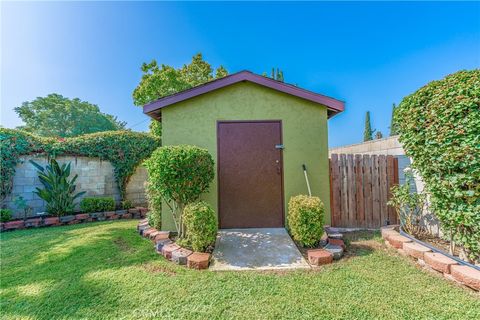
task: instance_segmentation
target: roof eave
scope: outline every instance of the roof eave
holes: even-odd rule
[[[248,81],[254,83],[310,101],[326,106],[329,111],[329,118],[335,114],[344,111],[344,102],[327,96],[316,93],[291,85],[262,76],[254,74],[248,71],[242,71],[237,73],[183,91],[172,95],[161,98],[151,103],[145,105],[143,108],[144,113],[154,118],[158,117],[162,108],[166,107],[221,88],[243,81]]]

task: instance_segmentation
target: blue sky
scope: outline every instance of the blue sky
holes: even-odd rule
[[[388,135],[392,102],[399,103],[402,98],[430,81],[462,69],[478,68],[480,64],[480,3],[415,2],[397,3],[370,2],[300,3],[115,3],[111,2],[57,3],[1,3],[1,125],[12,127],[22,124],[12,109],[25,101],[54,92],[73,98],[77,97],[99,105],[102,111],[117,116],[135,130],[147,130],[149,121],[140,108],[133,106],[131,95],[141,76],[140,65],[151,60],[178,67],[190,61],[192,55],[200,51],[214,67],[222,64],[231,72],[247,69],[257,73],[280,67],[284,72],[286,81],[346,101],[346,111],[329,121],[329,144],[335,146],[360,142],[363,136],[364,115],[368,109],[371,113],[373,127]]]

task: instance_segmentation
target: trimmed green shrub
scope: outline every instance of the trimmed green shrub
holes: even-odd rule
[[[184,232],[182,217],[183,208],[186,204],[197,201],[201,194],[207,191],[214,176],[214,162],[212,157],[207,150],[194,146],[181,145],[177,146],[166,146],[158,148],[145,163],[149,174],[149,184],[151,188],[160,194],[170,208],[174,219],[180,239]]]
[[[115,202],[114,198],[110,197],[86,197],[82,199],[80,203],[80,207],[83,212],[89,213],[100,212],[111,211],[115,210]]]
[[[202,252],[206,250],[208,246],[212,245],[215,243],[218,227],[217,217],[214,211],[209,204],[203,201],[198,201],[200,202],[191,203],[186,206],[184,210],[183,216],[185,227],[185,234],[184,238],[180,240],[180,244],[193,250]]]
[[[325,211],[324,206],[320,199],[317,197],[302,195],[291,197],[288,206],[288,215],[287,217],[288,227],[293,239],[305,247],[314,247],[320,240],[324,232],[323,228]]]
[[[90,134],[65,139],[43,138],[19,130],[0,128],[0,157],[1,163],[0,170],[0,195],[3,200],[12,190],[12,180],[15,173],[15,167],[19,161],[20,156],[38,153],[44,153],[54,158],[60,155],[80,156],[93,157],[109,161],[114,168],[114,174],[122,199],[125,199],[126,186],[130,177],[134,172],[137,166],[153,152],[160,144],[160,138],[148,134],[129,131],[109,131]]]
[[[133,203],[131,202],[133,201],[126,199],[128,200],[125,200],[121,201],[121,209],[122,209],[126,210],[134,207]]]
[[[162,209],[162,197],[159,191],[154,188],[153,184],[147,183],[146,186],[146,195],[147,197],[149,210],[148,215],[148,221],[150,226],[155,228],[159,231],[161,229]]]
[[[78,175],[69,180],[71,171],[70,168],[70,163],[59,165],[55,159],[51,159],[48,165],[44,169],[42,166],[31,160],[30,161],[38,170],[38,177],[44,188],[42,189],[37,187],[34,193],[36,194],[47,203],[46,208],[47,212],[53,215],[60,216],[73,212],[75,205],[74,201],[86,192],[75,193],[76,187],[75,183]]]
[[[413,158],[412,166],[416,169],[425,183],[432,211],[439,219],[444,230],[451,235],[451,239],[463,246],[470,259],[480,261],[480,69],[469,71],[460,71],[439,81],[433,81],[409,96],[405,97],[395,111],[395,120],[402,144],[407,155]]]
[[[2,208],[1,210],[0,208],[0,222],[7,222],[11,220],[12,219],[12,215],[11,210]]]

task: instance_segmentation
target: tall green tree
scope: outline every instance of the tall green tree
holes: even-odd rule
[[[54,93],[44,97],[39,97],[32,101],[23,102],[21,106],[14,109],[17,114],[26,124],[18,128],[38,135],[50,137],[72,137],[84,134],[104,131],[121,130],[125,129],[126,122],[118,121],[116,117],[101,112],[98,106],[77,98],[73,99],[66,98],[59,94]]]
[[[370,112],[368,111],[367,110],[365,120],[364,137],[364,141],[368,141],[373,140],[373,136],[374,130],[373,131],[371,127],[370,116]]]
[[[268,76],[266,72],[263,72],[261,76],[268,77],[277,81],[284,82],[284,78],[283,71],[278,68],[272,68],[270,77]]]
[[[140,82],[134,90],[132,95],[135,106],[142,106],[160,98],[166,96],[197,86],[209,81],[227,76],[228,72],[223,66],[219,66],[215,71],[210,64],[204,60],[201,53],[199,53],[192,57],[192,61],[188,64],[183,65],[181,68],[175,69],[174,67],[163,64],[160,67],[155,59],[148,63],[144,63],[141,68],[142,76]],[[151,134],[161,135],[161,123],[153,119],[150,125]]]
[[[398,126],[395,122],[395,117],[396,105],[397,104],[393,103],[392,108],[391,120],[390,127],[390,136],[398,135]]]

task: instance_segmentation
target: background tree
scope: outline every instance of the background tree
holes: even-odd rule
[[[278,68],[272,68],[270,77],[268,76],[266,72],[263,72],[261,76],[268,77],[277,81],[284,82],[284,78],[283,71],[282,71]]]
[[[382,139],[383,137],[383,135],[381,131],[377,131],[375,134],[375,139]]]
[[[104,131],[121,130],[125,129],[125,122],[118,121],[114,116],[100,112],[99,107],[95,105],[77,98],[73,99],[69,99],[59,94],[54,93],[44,97],[40,97],[30,102],[24,102],[21,106],[14,109],[21,119],[25,122],[26,125],[18,128],[38,135],[52,137],[72,137],[85,134]]]
[[[141,68],[143,74],[140,82],[134,90],[132,95],[135,106],[142,106],[160,98],[166,96],[194,87],[209,81],[227,76],[229,72],[222,66],[218,67],[215,71],[208,62],[204,61],[201,52],[192,57],[192,61],[178,69],[162,64],[160,67],[155,59],[148,63],[144,63]],[[153,119],[150,125],[151,134],[161,135],[161,123]]]
[[[364,141],[368,141],[373,140],[373,136],[374,130],[371,129],[370,114],[370,113],[368,110],[366,113],[365,122],[364,137]]]
[[[395,115],[396,105],[397,104],[393,103],[392,108],[391,120],[390,129],[390,136],[398,135],[398,127],[396,123],[395,122]]]

